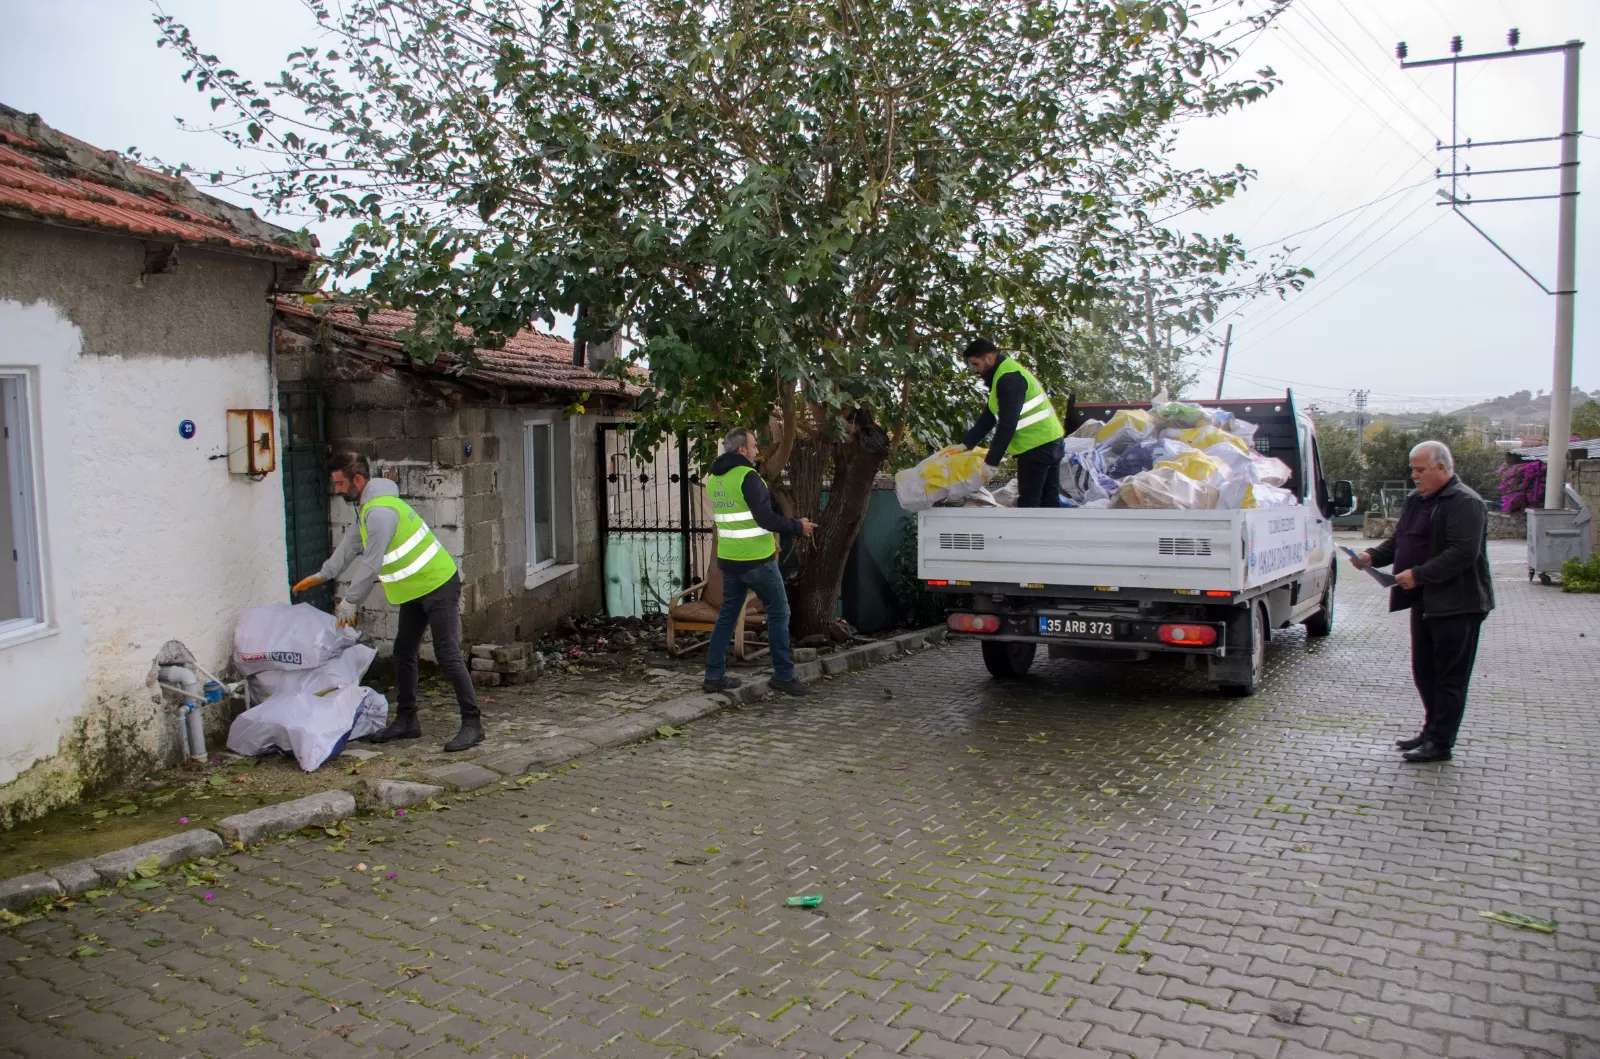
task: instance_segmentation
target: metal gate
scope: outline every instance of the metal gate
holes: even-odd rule
[[[648,459],[633,446],[634,424],[601,424],[597,431],[598,495],[607,614],[612,617],[639,617],[666,612],[672,598],[700,580],[711,558],[713,520],[698,470],[692,467],[686,442],[668,437]]]
[[[285,388],[279,392],[281,426],[280,445],[285,506],[289,585],[317,572],[331,553],[328,510],[329,488],[324,468],[325,444],[322,395],[312,390]],[[331,613],[334,603],[334,585],[324,584],[296,598],[295,602],[308,602]]]

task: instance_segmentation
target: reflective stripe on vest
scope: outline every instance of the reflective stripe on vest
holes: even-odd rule
[[[757,561],[769,558],[777,553],[775,534],[760,527],[743,496],[742,488],[745,477],[756,472],[752,466],[738,466],[724,474],[707,476],[706,485],[716,524],[718,558],[733,561]]]
[[[998,418],[998,384],[1006,374],[1021,373],[1026,385],[1026,395],[1013,436],[1007,448],[1007,455],[1015,455],[1052,442],[1065,436],[1064,428],[1041,384],[1025,367],[1009,357],[999,362],[991,379],[988,403],[989,411]]]
[[[364,549],[367,541],[367,514],[373,507],[384,507],[396,511],[398,524],[392,541],[400,541],[384,554],[379,576],[387,600],[392,604],[405,603],[425,595],[447,582],[458,571],[455,562],[423,520],[408,504],[396,497],[378,497],[362,506],[359,515],[361,539]]]

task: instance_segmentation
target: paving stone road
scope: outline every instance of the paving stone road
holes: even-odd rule
[[[1405,766],[1388,743],[1417,726],[1404,627],[1367,578],[1345,573],[1334,637],[1315,643],[1290,630],[1271,645],[1267,689],[1253,700],[1220,699],[1182,666],[1048,663],[1019,685],[990,683],[972,646],[956,646],[827,683],[807,703],[769,702],[692,725],[682,735],[596,756],[529,787],[397,819],[357,821],[348,840],[298,838],[227,859],[215,884],[168,875],[158,888],[107,895],[0,934],[0,1056],[701,1056],[1007,1057],[1600,1056],[1600,600],[1526,585],[1518,545],[1495,545],[1499,609],[1487,627],[1459,757],[1452,764]],[[1558,921],[1554,936],[1498,925],[1477,913],[1503,909]],[[824,895],[816,912],[783,907],[796,894]]]

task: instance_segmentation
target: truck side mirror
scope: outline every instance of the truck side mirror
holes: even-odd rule
[[[1341,480],[1333,483],[1333,498],[1334,516],[1348,515],[1356,509],[1356,502],[1352,483],[1347,480]]]

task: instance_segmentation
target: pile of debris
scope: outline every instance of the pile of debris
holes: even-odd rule
[[[475,684],[487,686],[520,685],[532,682],[537,671],[530,662],[530,648],[526,643],[507,644],[478,644],[471,648],[470,664],[472,679]]]

